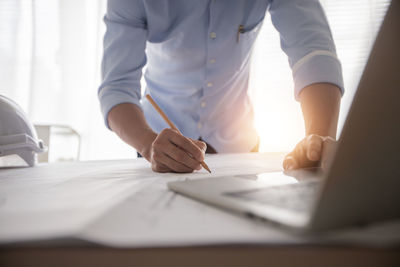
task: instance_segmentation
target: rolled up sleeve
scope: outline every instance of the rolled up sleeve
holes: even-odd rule
[[[98,95],[102,112],[106,126],[109,128],[107,117],[110,110],[115,106],[122,103],[133,103],[140,107],[141,89],[140,82],[142,75],[142,69],[146,62],[146,57],[145,52],[147,36],[147,30],[143,7],[141,1],[127,0],[108,0],[107,12],[104,18],[106,26],[106,33],[104,37],[104,52],[102,62],[102,82],[98,90]]]
[[[324,12],[321,5],[318,0],[271,0],[271,4],[269,10],[274,27],[279,31],[282,49],[288,56],[295,87],[295,97],[298,101],[301,90],[307,86],[316,83],[330,83],[336,85],[344,94],[344,88],[341,64],[337,56],[335,46],[329,26]]]

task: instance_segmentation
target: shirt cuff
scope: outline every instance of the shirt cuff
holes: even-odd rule
[[[141,110],[142,108],[139,99],[134,97],[130,94],[123,90],[104,88],[100,91],[99,96],[101,106],[101,110],[103,115],[105,126],[106,124],[107,128],[111,130],[108,123],[108,114],[113,107],[119,104],[126,103],[131,103],[137,105]]]
[[[292,73],[295,86],[295,99],[299,102],[299,96],[303,88],[316,83],[330,83],[336,85],[341,90],[341,94],[344,95],[344,84],[342,74],[342,70],[340,62],[335,55],[330,55],[321,53],[321,54],[312,55],[310,58],[305,61],[299,60],[292,69],[293,75]]]

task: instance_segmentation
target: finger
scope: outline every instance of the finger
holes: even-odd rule
[[[161,161],[158,159],[163,158],[163,154],[165,154],[169,157],[191,169],[192,171],[196,169],[197,170],[201,169],[200,162],[197,161],[179,147],[175,145],[168,139],[171,134],[176,134],[176,132],[172,130],[163,130],[156,138],[152,145],[153,154],[152,161]],[[176,170],[177,166],[172,166],[163,161],[163,163],[175,171],[182,171],[187,172],[187,170],[182,169]],[[172,168],[175,167],[175,169]]]
[[[337,141],[337,140],[330,136],[321,136],[322,140],[325,142],[332,143],[330,142],[336,143]]]
[[[296,145],[295,149],[290,153],[294,160],[297,164],[293,166],[295,167],[293,168],[304,168],[316,166],[318,163],[318,161],[313,161],[309,159],[307,155],[308,149],[308,142],[307,144],[308,137],[306,137]]]
[[[201,168],[200,162],[195,159],[192,157],[185,151],[171,143],[167,143],[163,148],[163,153],[164,153],[171,158],[193,170],[200,170]]]
[[[195,143],[195,145],[199,147],[202,151],[206,151],[207,147],[206,143],[202,141],[198,140],[191,139],[191,141]]]
[[[286,155],[283,162],[283,166],[284,170],[291,170],[296,169],[298,168],[298,164],[294,157],[290,154],[287,154],[289,155]]]
[[[318,135],[312,134],[307,137],[305,143],[305,148],[307,159],[311,161],[318,161],[321,159],[322,149],[323,139],[322,137]]]
[[[185,137],[173,130],[168,131],[168,137],[171,142],[184,150],[194,157],[197,161],[201,162],[204,161],[204,152],[188,138]]]
[[[305,139],[302,139],[296,146],[294,150],[290,153],[297,164],[297,167],[300,168],[305,166],[309,164],[311,162],[307,159],[306,150],[306,144]]]
[[[178,173],[188,173],[193,172],[193,169],[190,168],[181,163],[178,162],[171,158],[167,155],[164,153],[160,151],[159,151],[153,153],[153,161],[157,162],[155,163],[164,165],[170,169],[171,170]]]
[[[172,170],[163,164],[159,162],[153,161],[152,162],[151,166],[153,171],[161,173],[171,172]]]
[[[334,139],[330,137],[326,137],[324,141],[322,147],[321,164],[322,169],[327,169],[333,159],[338,142]]]

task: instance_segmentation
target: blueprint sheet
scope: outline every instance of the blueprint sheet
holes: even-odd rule
[[[114,247],[149,247],[234,244],[268,244],[275,245],[348,243],[353,244],[388,245],[400,242],[400,223],[396,222],[360,230],[349,230],[323,236],[299,235],[264,222],[250,219],[193,200],[174,193],[168,190],[166,184],[171,181],[258,173],[265,172],[280,171],[284,153],[249,153],[243,154],[207,155],[206,161],[212,171],[211,175],[204,170],[189,174],[162,174],[152,172],[149,163],[142,159],[115,161],[100,161],[41,165],[34,168],[0,169],[0,244],[19,242],[61,239],[78,239]]]

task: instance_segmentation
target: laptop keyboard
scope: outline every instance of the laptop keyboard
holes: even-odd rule
[[[245,200],[259,203],[271,206],[275,206],[281,208],[283,208],[300,212],[308,212],[310,209],[312,204],[315,199],[316,195],[322,181],[308,181],[292,184],[283,185],[277,186],[273,186],[251,190],[242,191],[225,193],[226,195],[238,198]]]

